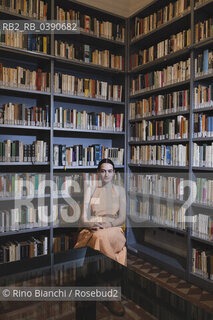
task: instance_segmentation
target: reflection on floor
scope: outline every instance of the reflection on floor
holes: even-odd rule
[[[96,320],[117,320],[121,319],[126,320],[156,320],[158,319],[151,315],[143,309],[136,305],[133,301],[124,299],[122,299],[122,303],[125,309],[125,315],[121,317],[113,315],[102,303],[98,302],[97,301],[96,308]]]
[[[213,314],[213,294],[212,294],[193,285],[163,270],[158,267],[153,265],[148,262],[129,253],[128,254],[128,268],[134,271],[139,274],[140,274],[172,292],[186,300],[187,300],[200,307],[204,309],[208,312]]]

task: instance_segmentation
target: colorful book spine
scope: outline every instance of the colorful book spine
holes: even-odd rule
[[[135,146],[131,146],[131,164],[148,165],[181,166],[187,166],[188,164],[188,145],[179,144],[177,145],[149,145]]]

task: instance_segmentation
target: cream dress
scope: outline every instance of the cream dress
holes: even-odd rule
[[[92,222],[103,222],[105,221],[110,222],[121,221],[120,225],[102,229],[96,231],[88,229],[84,229],[80,232],[75,248],[87,246],[99,251],[109,257],[126,266],[126,256],[127,252],[125,244],[126,240],[124,233],[121,226],[124,221],[125,217],[121,216],[126,214],[126,201],[125,190],[121,187],[110,183],[105,186],[93,188],[89,187],[85,193],[83,210],[84,220]]]

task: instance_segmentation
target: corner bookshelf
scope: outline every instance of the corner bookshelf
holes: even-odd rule
[[[24,246],[28,241],[33,248],[33,241],[37,241],[37,246],[43,247],[39,255],[29,259],[25,251],[24,260],[13,261],[7,256],[7,262],[0,264],[2,274],[18,272],[32,268],[34,264],[38,264],[42,267],[49,265],[50,260],[52,264],[59,253],[60,237],[69,242],[68,246],[64,248],[61,241],[61,250],[70,250],[73,246],[78,228],[76,223],[71,229],[48,221],[44,227],[33,220],[33,224],[27,225],[29,212],[20,211],[26,224],[21,226],[6,224],[11,213],[8,209],[14,209],[21,201],[32,202],[38,210],[39,205],[45,207],[40,213],[52,216],[56,199],[63,206],[66,197],[62,194],[55,195],[52,186],[45,186],[43,193],[36,190],[27,195],[26,190],[15,199],[14,194],[16,188],[23,184],[26,186],[27,181],[38,181],[45,174],[45,179],[53,181],[56,177],[78,175],[82,178],[83,173],[96,174],[98,159],[90,163],[71,163],[54,162],[54,145],[65,145],[69,147],[81,144],[84,148],[88,148],[91,144],[102,145],[107,149],[115,151],[107,151],[116,159],[119,149],[126,149],[127,144],[125,131],[127,127],[126,109],[127,85],[127,48],[126,44],[127,34],[127,19],[75,1],[59,1],[45,0],[39,8],[37,13],[34,7],[31,13],[27,12],[27,7],[17,9],[4,7],[0,1],[0,13],[1,19],[23,19],[30,20],[39,19],[40,14],[43,20],[61,20],[60,9],[71,15],[77,14],[80,24],[80,34],[44,35],[37,40],[37,50],[30,50],[36,44],[23,38],[23,44],[15,47],[16,40],[12,41],[9,36],[7,40],[0,35],[0,50],[1,56],[0,67],[15,69],[18,65],[25,73],[34,71],[45,73],[38,88],[30,84],[28,88],[21,84],[8,84],[0,78],[0,84],[1,106],[7,105],[7,111],[8,118],[0,124],[0,144],[7,140],[11,140],[12,149],[14,141],[19,140],[23,142],[23,149],[27,145],[25,154],[16,161],[0,153],[1,189],[3,182],[11,188],[0,190],[1,216],[1,221],[4,221],[0,234],[1,249],[4,245],[3,255],[10,250],[11,243],[14,251],[14,244]],[[105,82],[108,89],[108,95],[101,93],[85,92],[83,86],[81,92],[74,92],[63,90],[62,74],[74,77],[76,82],[82,79],[91,79],[90,86],[93,81]],[[75,126],[71,121],[71,113],[74,119],[74,111],[80,113],[87,112],[84,121],[89,119],[88,113],[92,114],[90,120],[91,124],[86,123]],[[116,166],[117,175],[122,175],[126,169],[126,154],[121,152],[120,161]],[[36,146],[36,140],[41,141],[39,147],[43,147],[45,159],[37,159],[31,157],[36,153],[30,153]],[[65,57],[61,49],[63,44],[73,55]],[[82,193],[71,194],[76,201],[82,201]],[[12,114],[15,109],[20,110],[19,118]],[[63,111],[62,119],[56,111],[62,107]],[[56,73],[58,75],[60,86],[56,87]],[[5,110],[0,109],[0,118],[3,119]],[[111,118],[111,124],[108,120],[106,127],[103,120]],[[94,30],[94,26],[99,25],[100,32]],[[70,121],[64,121],[70,111]],[[102,112],[102,123],[98,122]],[[47,8],[42,10],[42,6],[47,4]],[[18,178],[20,184],[14,183]],[[17,156],[16,151],[13,156]]]
[[[128,220],[127,237],[128,250],[133,253],[139,255],[177,275],[212,292],[213,255],[212,220],[212,197],[208,194],[212,193],[211,174],[213,165],[212,160],[212,130],[211,121],[213,115],[212,100],[212,66],[211,54],[213,46],[212,41],[212,19],[209,12],[213,10],[213,1],[171,1],[153,1],[144,8],[133,15],[129,18],[128,59],[129,94],[128,121],[128,160],[127,171],[130,178],[128,182],[128,190],[129,194],[128,203],[130,215]],[[188,188],[179,189],[183,180],[190,180],[188,187],[192,189],[195,182],[197,186],[197,192],[191,199]],[[177,145],[188,145],[183,165],[180,161],[186,149]],[[184,209],[184,203],[188,198],[193,201]],[[175,68],[177,64],[182,74],[178,75]],[[181,121],[185,122],[180,132]],[[179,159],[175,158],[180,151]],[[187,128],[184,135],[184,126]],[[159,158],[159,145],[161,152]],[[189,70],[187,74],[185,67]]]

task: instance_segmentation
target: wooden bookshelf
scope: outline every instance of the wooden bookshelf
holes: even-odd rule
[[[114,40],[104,36],[98,36],[81,28],[79,35],[60,35],[60,39],[65,42],[86,44],[100,51],[107,50],[117,56],[122,56],[124,60],[124,70],[117,69],[75,59],[72,60],[55,55],[55,41],[59,38],[53,34],[49,35],[50,50],[48,54],[38,51],[31,51],[19,47],[7,46],[5,41],[0,43],[1,61],[3,66],[15,68],[17,66],[35,71],[39,68],[44,72],[50,72],[49,92],[37,90],[31,90],[17,86],[0,85],[0,95],[3,99],[1,104],[12,103],[25,104],[26,108],[33,106],[49,106],[49,126],[45,127],[33,125],[0,124],[0,137],[2,136],[3,141],[7,139],[15,140],[19,137],[28,144],[31,137],[48,142],[48,162],[0,162],[0,170],[3,175],[14,172],[14,168],[18,173],[25,172],[31,172],[46,173],[51,181],[55,175],[67,172],[77,175],[85,172],[94,174],[98,166],[53,166],[53,145],[60,143],[54,141],[70,141],[68,145],[77,145],[76,139],[82,139],[86,147],[90,144],[89,139],[98,144],[104,145],[106,143],[108,147],[126,147],[126,132],[127,122],[126,113],[127,103],[126,99],[127,93],[126,77],[127,65],[126,57],[127,49],[127,19],[93,7],[81,4],[76,1],[57,1],[45,0],[48,5],[47,14],[47,20],[56,20],[56,5],[67,10],[72,9],[80,11],[81,15],[87,15],[119,26],[120,37],[122,32],[121,28],[125,28],[124,35],[126,39],[120,40]],[[74,106],[79,111],[93,112],[97,114],[101,112],[116,114],[124,113],[123,126],[123,131],[58,128],[54,126],[55,107],[72,108]],[[99,80],[112,85],[122,85],[122,100],[111,100],[96,98],[90,98],[84,95],[57,93],[54,88],[54,76],[57,72],[64,74],[74,75],[79,78]],[[62,234],[67,229],[50,223],[47,227],[40,227],[28,228],[17,231],[8,231],[0,232],[2,243],[19,238],[25,240],[33,236],[42,235],[48,236],[48,255],[12,262],[8,264],[1,265],[2,274],[12,274],[16,269],[20,271],[23,267],[23,263],[27,264],[25,270],[30,270],[34,264],[47,260],[54,264],[53,249],[54,235]],[[62,203],[64,198],[59,194],[58,198],[50,190],[43,198],[39,195],[32,196],[8,197],[0,197],[0,203],[4,206],[13,205],[14,201],[32,201],[36,203],[40,200],[45,202],[49,209],[49,213],[52,217],[53,206],[57,199]],[[17,19],[36,20],[26,15],[0,7],[0,13],[1,19]],[[124,172],[126,167],[126,157],[124,154],[123,165],[116,166],[117,172]],[[82,203],[82,192],[80,197],[76,196]],[[13,139],[7,136],[14,136]],[[77,232],[76,227],[73,233]]]
[[[210,12],[213,7],[213,2],[208,0],[194,6],[195,1],[191,1],[191,8],[178,16],[147,33],[131,39],[130,34],[128,47],[129,53],[129,66],[128,71],[129,83],[138,76],[162,69],[180,61],[187,57],[191,59],[190,66],[190,79],[175,83],[158,88],[152,89],[147,88],[138,93],[129,95],[130,104],[146,99],[150,97],[172,92],[179,91],[186,88],[190,90],[190,106],[189,110],[180,111],[168,114],[152,115],[145,116],[133,119],[129,117],[128,144],[128,174],[155,175],[166,176],[167,173],[178,177],[182,176],[187,180],[196,181],[196,177],[203,177],[210,180],[213,168],[209,167],[201,167],[193,166],[193,143],[205,144],[209,145],[212,141],[212,137],[194,138],[194,117],[195,113],[207,113],[207,116],[213,116],[213,108],[209,106],[194,108],[194,88],[199,84],[207,86],[211,83],[213,77],[212,72],[203,75],[195,76],[195,58],[205,50],[211,51],[213,43],[211,37],[204,39],[199,42],[195,42],[195,24],[210,18]],[[199,275],[192,273],[192,248],[200,248],[207,251],[212,247],[213,241],[193,236],[191,230],[191,224],[186,222],[186,231],[183,231],[187,239],[185,243],[187,254],[184,259],[185,263],[180,268],[178,256],[177,258],[169,251],[161,256],[161,250],[158,245],[150,246],[146,241],[146,233],[151,229],[142,224],[139,228],[130,222],[127,234],[127,242],[129,251],[146,259],[152,262],[155,260],[158,265],[163,267],[192,282],[199,285],[207,290],[210,289],[211,280],[203,278]],[[131,156],[130,152],[132,145],[171,144],[177,144],[185,141],[189,146],[189,165],[180,167],[162,165],[134,164],[130,162]],[[144,120],[149,121],[159,119],[171,118],[179,115],[185,115],[189,121],[189,135],[188,139],[163,140],[145,141],[132,141],[130,127],[136,123],[140,123]],[[149,48],[155,45],[161,41],[165,41],[180,31],[191,28],[191,44],[183,49],[169,54],[131,69],[130,59],[132,53],[137,53],[141,50],[149,52]],[[144,23],[143,28],[149,20],[147,17],[152,15],[161,9],[169,5],[170,1],[153,1],[143,9],[137,12],[129,18],[129,33],[131,34],[135,27],[135,23]],[[134,190],[134,192],[129,192],[128,205],[130,206],[130,198],[132,195],[135,206],[140,202],[150,199],[150,203],[156,200],[160,203],[172,203],[180,207],[184,205],[184,201],[160,197],[150,194],[142,194]],[[191,216],[205,212],[205,214],[211,217],[210,213],[212,209],[212,205],[194,201],[188,208],[186,212],[190,221]],[[165,239],[169,226],[166,224],[161,226],[165,231]],[[178,248],[178,237],[174,234],[173,239]],[[149,211],[152,220],[152,212],[153,208],[151,205]],[[130,190],[130,183],[128,183],[128,190]],[[131,207],[128,208],[129,212],[131,212]]]

